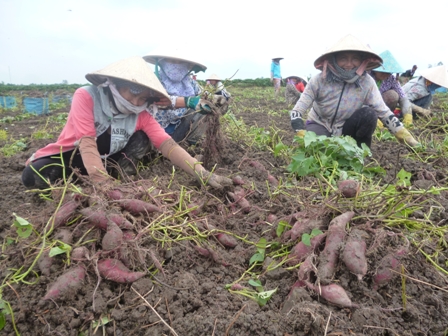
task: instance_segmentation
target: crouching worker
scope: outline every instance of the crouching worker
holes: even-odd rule
[[[161,99],[155,103],[159,107],[158,111],[154,113],[154,117],[165,130],[176,142],[181,142],[186,141],[189,145],[194,145],[203,139],[208,127],[206,115],[211,112],[211,107],[201,97],[202,90],[196,82],[191,80],[190,73],[204,71],[208,68],[202,64],[192,60],[179,57],[173,53],[170,55],[157,53],[153,53],[143,57],[147,62],[155,65],[155,72],[170,97]],[[227,101],[223,95],[216,94],[206,98],[213,104],[220,106],[225,105]]]
[[[429,109],[436,89],[443,87],[448,88],[448,77],[446,65],[442,65],[426,69],[422,71],[420,76],[413,79],[404,85],[403,89],[408,99],[410,100],[414,116],[419,114],[425,116],[429,116],[431,112]]]
[[[380,66],[382,62],[381,58],[366,45],[351,35],[347,35],[330,48],[314,62],[314,66],[322,72],[310,79],[303,93],[291,112],[291,124],[297,135],[303,137],[307,131],[312,131],[319,135],[334,136],[347,135],[353,137],[359,146],[363,143],[370,147],[378,118],[391,131],[400,142],[413,146],[419,144],[385,104],[373,78],[365,72]],[[302,117],[309,108],[308,120],[304,123]]]
[[[403,72],[403,70],[390,51],[386,50],[378,56],[382,57],[383,63],[380,67],[373,69],[370,74],[376,82],[383,99],[388,108],[396,114],[396,116],[403,119],[403,123],[405,126],[409,126],[413,123],[413,119],[411,107],[411,103],[406,96],[400,84],[397,80],[394,74]],[[395,110],[399,108],[400,113],[396,113]]]
[[[208,182],[211,186],[219,188],[231,184],[230,180],[207,171],[169,136],[152,116],[152,110],[158,108],[150,102],[169,95],[141,57],[131,57],[112,64],[101,70],[87,74],[85,78],[94,85],[79,88],[75,92],[67,121],[57,141],[37,151],[28,161],[22,175],[23,184],[27,187],[43,189],[62,178],[64,173],[63,165],[67,175],[74,168],[78,168],[82,174],[88,175],[93,183],[99,185],[113,181],[108,172],[108,167],[113,163],[125,174],[131,175],[136,174],[136,166],[146,153],[154,148],[158,150],[173,163],[194,177]]]

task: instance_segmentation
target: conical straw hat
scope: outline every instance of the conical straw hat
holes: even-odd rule
[[[180,54],[180,50],[175,50],[171,52],[166,51],[162,52],[157,52],[157,51],[149,54],[145,56],[143,56],[143,59],[147,62],[155,65],[163,59],[169,59],[186,62],[192,64],[193,66],[192,71],[196,73],[200,72],[201,71],[206,72],[204,71],[208,68],[206,66],[198,62],[194,61],[187,57],[188,58],[179,57],[178,55]]]
[[[125,80],[137,84],[155,91],[168,98],[170,97],[159,80],[151,70],[147,63],[139,56],[129,57],[109,65],[102,69],[88,74],[84,77],[94,85],[99,85],[105,82],[107,78],[113,78]]]
[[[220,81],[222,80],[217,74],[213,74],[209,76],[206,80],[211,80]]]
[[[287,80],[291,78],[294,79],[301,80],[305,82],[306,85],[307,83],[306,77],[298,76],[292,75],[294,76],[289,76],[284,79]]]
[[[396,60],[390,51],[386,50],[379,55],[383,60],[383,64],[374,70],[374,71],[387,73],[403,73],[404,71],[403,69]]]
[[[445,65],[440,65],[442,66],[438,66],[426,69],[422,71],[421,71],[420,75],[432,82],[443,87],[448,88],[448,78],[447,69]]]
[[[275,58],[272,58],[272,60],[282,60],[285,58],[279,57]]]
[[[367,54],[370,59],[365,69],[366,70],[371,70],[381,65],[382,61],[381,57],[377,54],[366,44],[362,42],[357,38],[349,34],[341,39],[331,47],[327,49],[327,51],[319,57],[318,57],[314,63],[316,69],[322,70],[323,64],[329,55],[342,51],[359,51]]]

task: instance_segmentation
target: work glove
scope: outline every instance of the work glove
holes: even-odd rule
[[[408,127],[412,125],[413,123],[413,117],[412,113],[408,113],[410,114],[405,114],[403,118],[403,123],[405,127]]]
[[[420,144],[412,135],[406,128],[403,128],[396,133],[395,132],[395,136],[400,143],[406,144],[410,146],[411,147],[416,147],[420,145]]]
[[[425,109],[419,106],[412,103],[411,102],[411,107],[413,112],[415,112],[415,113],[423,116],[428,117],[431,115],[431,111],[427,109]]]
[[[303,138],[305,136],[306,132],[306,130],[302,129],[303,130],[299,130],[296,132],[296,136],[301,137],[299,138]]]
[[[379,119],[378,119],[377,124],[377,126],[380,130],[384,129],[384,126],[381,120]]]
[[[208,172],[207,170],[203,170],[202,172],[197,172],[197,178],[200,183],[202,183],[207,184],[216,189],[221,189],[224,187],[228,186],[232,186],[233,184],[232,180],[226,177],[221,176],[213,173]]]
[[[210,106],[210,102],[206,100],[200,98],[200,96],[195,96],[191,97],[184,97],[185,105],[187,107],[196,111],[203,114],[207,114],[212,112],[212,110]]]

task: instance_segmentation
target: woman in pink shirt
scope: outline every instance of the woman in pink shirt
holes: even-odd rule
[[[117,165],[122,174],[132,175],[136,173],[136,166],[146,153],[155,147],[173,163],[191,175],[218,188],[232,183],[229,179],[210,173],[173,140],[161,127],[152,115],[157,107],[152,103],[160,99],[167,99],[169,95],[141,57],[131,57],[112,64],[101,70],[87,74],[86,78],[94,85],[80,88],[75,92],[67,122],[57,141],[39,150],[27,161],[27,165],[21,177],[25,187],[42,189],[62,178],[64,173],[68,175],[74,167],[79,169],[81,174],[88,175],[93,183],[98,184],[107,183],[113,179],[108,174],[111,164]]]

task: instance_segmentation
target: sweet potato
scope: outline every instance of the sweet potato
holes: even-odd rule
[[[245,184],[245,182],[241,176],[235,175],[232,179],[233,184],[236,185],[241,185]]]
[[[68,220],[75,212],[80,203],[78,201],[74,200],[70,200],[61,206],[58,210],[50,219],[55,221],[54,222],[53,228],[55,229],[64,224],[67,223]]]
[[[42,274],[46,276],[50,276],[50,267],[52,266],[53,258],[52,259],[49,255],[49,250],[44,250],[40,256],[37,262],[38,267]]]
[[[85,246],[81,246],[73,249],[71,253],[71,260],[78,261],[85,260],[89,258],[89,251]]]
[[[366,243],[362,238],[368,234],[361,230],[353,229],[350,234],[345,244],[344,249],[342,253],[342,260],[348,269],[357,276],[360,282],[364,276],[367,272],[368,267],[366,258],[365,254],[366,250]]]
[[[68,229],[59,229],[54,236],[54,239],[59,240],[67,244],[71,244],[73,239],[72,234],[72,232]]]
[[[266,167],[265,169],[264,165],[257,161],[253,160],[249,162],[249,165],[253,167],[257,170],[261,172],[266,172]]]
[[[191,202],[192,203],[188,204],[187,209],[191,209],[191,210],[188,214],[192,216],[198,216],[202,211],[204,204],[205,203]]]
[[[218,233],[216,236],[217,240],[224,246],[226,247],[233,248],[237,246],[237,241],[234,237],[224,233]]]
[[[71,269],[58,277],[56,281],[51,285],[46,294],[43,298],[43,300],[55,300],[60,298],[64,295],[70,292],[74,292],[81,287],[86,274],[86,271],[84,267],[80,265],[76,267]]]
[[[208,258],[209,256],[210,258],[210,253],[208,249],[201,247],[197,245],[193,245],[193,247],[200,255]]]
[[[89,207],[88,208],[84,208],[79,211],[91,224],[103,230],[107,230],[108,218],[115,223],[122,229],[131,230],[133,229],[133,224],[126,219],[122,215],[114,213],[107,214],[102,210]]]
[[[98,261],[98,269],[100,276],[106,279],[119,283],[131,283],[139,279],[146,274],[143,272],[133,272],[128,269],[122,262],[116,259],[112,259],[103,259]]]
[[[293,241],[299,238],[301,238],[304,233],[309,233],[315,228],[319,229],[323,229],[325,228],[324,221],[322,220],[314,220],[307,218],[303,218],[305,219],[300,219],[296,221],[290,231],[290,236],[289,238]]]
[[[299,281],[301,281],[305,280],[310,281],[310,273],[314,271],[315,269],[315,267],[313,263],[313,256],[311,255],[310,254],[300,266],[298,272],[298,277]]]
[[[131,214],[136,215],[155,212],[162,212],[162,210],[158,207],[150,203],[135,199],[121,199],[116,201],[117,205],[118,204],[124,209],[130,212]]]
[[[277,179],[277,178],[272,175],[268,173],[267,179],[269,183],[273,186],[278,186],[278,182],[279,183]]]
[[[316,251],[319,246],[322,242],[326,236],[326,232],[315,236],[311,240],[311,246],[305,245],[302,241],[295,245],[291,251],[288,256],[288,264],[292,266],[299,263],[315,251]]]
[[[112,200],[119,200],[123,198],[123,194],[120,190],[116,189],[112,189],[114,190],[110,190],[107,192],[107,196]]]
[[[305,281],[305,283],[309,289],[312,289],[328,302],[341,307],[358,307],[358,305],[354,304],[348,296],[345,290],[340,286],[336,284],[332,284],[323,286],[316,286],[309,282],[310,281]]]
[[[407,250],[404,246],[396,251],[388,254],[381,260],[373,278],[373,283],[374,283],[373,287],[376,291],[380,287],[386,284],[399,274],[392,271],[393,270],[397,272],[400,270],[401,258],[407,254]]]
[[[250,203],[245,197],[245,193],[243,189],[238,187],[236,187],[234,191],[234,193],[228,191],[228,195],[232,198],[233,201],[237,203],[239,207],[243,210],[244,214],[250,212],[252,207],[251,207]]]
[[[319,256],[319,261],[317,275],[321,283],[325,285],[330,283],[330,282],[333,277],[341,248],[346,236],[345,225],[351,220],[354,215],[354,211],[349,211],[334,218],[330,223],[324,249]]]
[[[338,189],[341,194],[345,197],[347,198],[351,198],[356,197],[359,193],[360,189],[360,185],[357,181],[353,180],[343,180],[338,183]]]
[[[278,217],[274,214],[270,213],[266,218],[266,221],[271,224],[275,223],[277,221]]]
[[[105,251],[109,251],[114,250],[118,248],[122,245],[123,239],[123,234],[122,230],[118,227],[118,225],[111,221],[109,221],[107,231],[102,240],[102,249]]]
[[[123,234],[123,241],[131,241],[135,239],[136,238],[136,234],[134,232],[127,230],[122,230]]]

